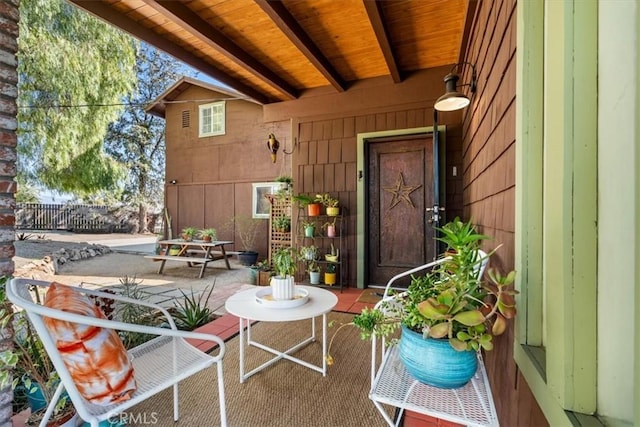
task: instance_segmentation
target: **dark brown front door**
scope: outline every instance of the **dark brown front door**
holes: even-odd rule
[[[432,260],[434,256],[433,229],[426,221],[426,207],[433,205],[433,169],[432,140],[430,136],[405,136],[401,138],[369,140],[367,146],[368,171],[367,228],[367,282],[367,286],[384,286],[390,278],[399,273]],[[398,285],[408,285],[408,279]]]

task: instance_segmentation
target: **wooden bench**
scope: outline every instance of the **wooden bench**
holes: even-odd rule
[[[224,260],[227,269],[232,270],[228,258],[234,253],[230,252],[226,252],[224,246],[233,243],[232,241],[217,241],[213,242],[191,241],[186,241],[179,239],[172,239],[170,240],[163,240],[158,242],[164,251],[158,254],[145,256],[146,258],[161,262],[158,274],[162,274],[166,261],[171,261],[186,262],[190,267],[197,263],[202,266],[198,277],[202,278],[206,267],[210,261]],[[172,247],[180,247],[180,254],[172,255],[168,253]],[[220,250],[213,250],[215,248]]]
[[[218,255],[214,255],[210,258],[201,258],[189,256],[156,255],[146,255],[145,258],[151,259],[155,261],[162,261],[158,270],[158,274],[162,274],[166,261],[171,261],[186,262],[190,268],[194,265],[191,264],[201,264],[202,266],[198,278],[202,278],[206,267],[208,263],[217,260],[226,258],[221,253]],[[227,258],[231,255],[227,254]]]
[[[186,262],[197,264],[203,263],[207,263],[214,260],[213,258],[199,258],[188,256],[159,255],[146,255],[145,258],[156,260],[162,260],[166,261],[166,260]],[[219,259],[222,259],[221,255]]]

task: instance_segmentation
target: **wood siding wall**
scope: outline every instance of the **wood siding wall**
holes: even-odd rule
[[[433,126],[433,109],[428,107],[364,114],[354,112],[353,116],[330,119],[315,119],[301,120],[297,127],[299,148],[294,159],[294,174],[296,192],[314,194],[327,192],[340,199],[340,205],[347,208],[347,233],[346,244],[348,260],[348,274],[346,283],[355,286],[356,280],[356,218],[357,194],[356,187],[358,179],[357,160],[357,134],[362,133]],[[461,151],[460,146],[460,127],[452,121],[447,129],[446,156],[455,159]],[[452,212],[462,212],[461,195],[455,196],[452,189],[461,187],[461,177],[456,178],[447,173],[447,198],[446,205],[451,207]],[[456,197],[459,203],[456,207]]]
[[[492,2],[479,2],[470,37],[465,61],[475,64],[478,75],[478,90],[463,119],[462,138],[462,188],[464,217],[473,219],[483,233],[494,236],[494,240],[486,243],[488,249],[499,244],[503,245],[491,259],[491,266],[507,271],[514,268],[515,206],[515,156],[516,32],[516,0],[497,0]],[[501,425],[536,426],[547,425],[546,420],[513,359],[513,324],[509,332],[496,340],[496,348],[487,354],[485,360]],[[466,68],[461,80],[465,82],[470,81],[470,70]]]
[[[183,227],[192,226],[203,228],[213,227],[217,229],[219,239],[228,239],[237,242],[233,250],[243,250],[232,228],[226,228],[232,216],[252,216],[252,182],[271,182],[279,175],[291,175],[291,158],[283,153],[291,150],[290,121],[265,124],[263,120],[262,106],[248,101],[230,99],[226,101],[226,135],[198,138],[198,105],[229,97],[194,85],[178,96],[179,103],[168,104],[166,110],[166,205],[171,216],[171,227],[175,238]],[[268,253],[268,220],[264,219],[259,229],[255,248],[264,259]],[[272,131],[281,143],[276,164],[272,163],[266,144],[267,138]],[[185,115],[189,117],[188,126],[183,126]]]
[[[436,69],[415,73],[405,79],[402,83],[396,84],[386,78],[372,79],[356,83],[346,92],[338,93],[322,88],[305,93],[300,99],[265,106],[265,120],[278,121],[293,118],[292,135],[297,144],[293,154],[294,193],[312,193],[328,192],[340,199],[340,205],[347,208],[347,260],[348,274],[346,283],[353,288],[356,284],[356,234],[357,196],[356,185],[358,181],[357,158],[357,134],[433,126],[433,105],[436,99],[444,93],[444,77],[451,67],[441,67]],[[453,193],[462,189],[461,113],[454,113],[439,119],[438,124],[446,126],[445,158],[446,162],[446,199],[447,213],[462,214],[462,195]],[[451,172],[453,164],[457,166],[458,174],[455,178]]]

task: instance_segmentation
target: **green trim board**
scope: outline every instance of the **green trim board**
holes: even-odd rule
[[[570,424],[566,410],[590,414],[596,411],[597,245],[597,2],[547,1],[519,3],[517,10],[517,93],[516,212],[516,269],[519,273],[518,283],[521,311],[516,320],[515,358],[533,393],[551,425]],[[530,351],[524,351],[522,345],[533,345],[545,350],[545,378]]]
[[[635,115],[636,119],[635,124],[635,216],[635,252],[636,256],[640,256],[640,147],[640,119],[637,118],[640,113],[640,40],[636,39],[635,51],[636,63],[636,74]],[[635,292],[635,319],[634,323],[635,327],[634,346],[634,381],[636,393],[638,393],[640,382],[640,292]],[[635,263],[635,289],[640,289],[640,263]],[[640,425],[640,404],[634,404],[634,420],[636,425]],[[640,7],[636,7],[636,31],[640,31]],[[640,398],[636,395],[636,403]]]

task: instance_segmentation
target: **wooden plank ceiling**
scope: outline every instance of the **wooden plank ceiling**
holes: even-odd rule
[[[330,85],[337,91],[346,91],[354,81],[388,75],[396,84],[414,71],[457,63],[466,38],[465,23],[474,12],[476,0],[190,0],[184,1],[158,0],[67,0],[72,3],[136,37],[160,49],[241,93],[265,104],[298,98],[305,90]]]

